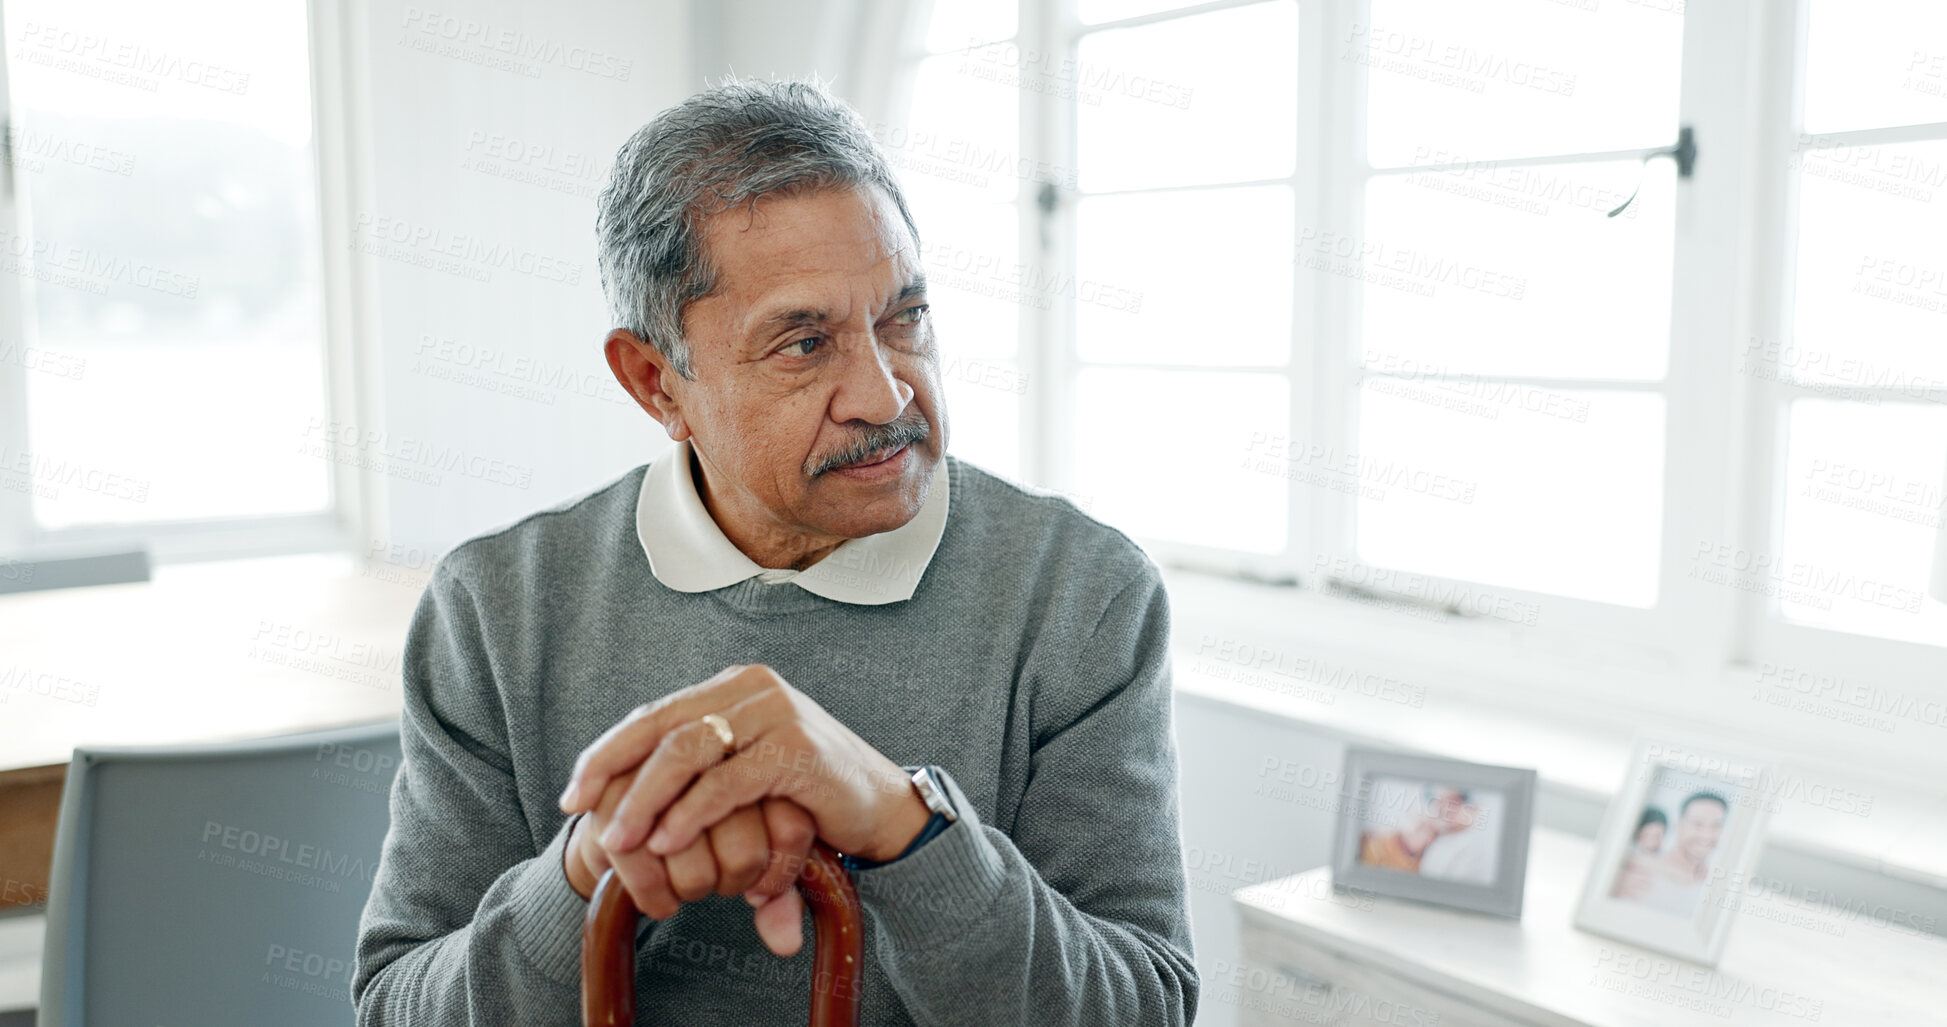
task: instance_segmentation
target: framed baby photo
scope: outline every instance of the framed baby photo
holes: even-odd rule
[[[1760,761],[1689,742],[1664,739],[1638,739],[1622,788],[1609,806],[1596,843],[1595,856],[1575,916],[1575,927],[1711,966],[1718,962],[1743,889],[1758,856],[1770,810],[1773,769]]]
[[[1347,750],[1332,861],[1333,887],[1515,918],[1521,914],[1536,781],[1535,771],[1354,747]]]

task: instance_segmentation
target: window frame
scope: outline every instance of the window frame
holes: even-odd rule
[[[1685,261],[1681,239],[1673,277],[1671,360],[1663,382],[1574,382],[1576,386],[1661,393],[1666,397],[1665,484],[1662,585],[1658,606],[1647,610],[1426,574],[1408,573],[1430,591],[1487,593],[1538,612],[1548,631],[1607,646],[1645,638],[1669,640],[1691,661],[1699,661],[1711,640],[1696,628],[1700,616],[1729,619],[1707,592],[1679,587],[1668,538],[1725,501],[1715,488],[1692,503],[1673,503],[1672,478],[1721,484],[1722,477],[1701,472],[1699,446],[1679,446],[1675,411],[1687,407],[1676,397],[1702,392],[1697,365],[1679,359],[1682,325],[1698,323],[1693,308],[1724,318],[1723,295],[1698,286],[1684,267],[1729,266],[1727,240],[1692,241],[1692,259]],[[1360,238],[1365,181],[1404,170],[1375,168],[1364,160],[1365,70],[1334,52],[1355,24],[1370,23],[1368,0],[1298,0],[1298,160],[1285,185],[1293,190],[1295,226]],[[1352,359],[1353,346],[1323,345],[1323,340],[1356,338],[1360,296],[1351,278],[1313,274],[1293,262],[1293,339],[1288,368],[1290,438],[1316,440],[1333,454],[1353,455],[1358,382],[1371,376]],[[1253,579],[1294,580],[1307,587],[1319,587],[1318,566],[1369,566],[1356,557],[1354,497],[1293,482],[1288,493],[1289,522],[1286,551],[1269,558],[1174,541],[1143,540],[1160,561],[1182,568]],[[1259,3],[1265,0],[1223,0],[1156,14],[1083,26],[1070,16],[1062,27],[1067,54],[1087,34]],[[1072,303],[1064,308],[1060,343],[1050,348],[1069,358],[1052,380],[1070,384],[1075,366]],[[1707,108],[1723,106],[1726,96],[1702,97],[1683,93],[1677,124],[1696,124]],[[1573,153],[1501,163],[1512,165],[1642,157],[1644,149],[1591,154]],[[1687,71],[1711,45],[1692,22],[1687,19],[1683,61]],[[1677,191],[1679,234],[1697,198],[1702,172]],[[1061,204],[1057,234],[1072,247],[1076,231],[1074,202]],[[1055,160],[1075,167],[1076,141],[1071,125]],[[1059,469],[1047,481],[1060,488],[1073,488],[1073,479]],[[1654,645],[1642,654],[1652,661],[1669,656],[1669,645]],[[1694,427],[1721,437],[1728,425],[1698,424]],[[1388,598],[1411,603],[1408,592],[1393,589]],[[1549,380],[1511,379],[1547,385]]]
[[[350,151],[359,108],[347,91],[356,80],[347,40],[363,38],[351,30],[355,14],[345,0],[305,0],[313,141],[312,149],[323,315],[320,326],[326,411],[339,423],[373,423],[356,415],[360,408],[376,409],[375,355],[355,341],[377,339],[376,331],[356,331],[365,314],[358,285],[359,267],[351,254],[349,228],[356,167]],[[35,522],[30,495],[0,488],[0,551],[20,561],[141,548],[157,563],[348,550],[376,516],[377,484],[368,470],[326,462],[327,504],[318,510],[298,513],[93,524],[48,529]],[[0,360],[0,451],[14,456],[32,453],[26,411],[27,382],[25,369]],[[16,275],[0,283],[0,324],[11,325],[24,348],[29,332],[28,301]],[[24,224],[17,177],[8,166],[0,196],[0,222],[14,230]],[[9,130],[16,121],[12,104],[12,80],[6,55],[0,53],[0,124]]]

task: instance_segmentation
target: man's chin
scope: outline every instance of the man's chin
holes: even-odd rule
[[[838,469],[828,471],[809,482],[812,501],[822,507],[824,530],[841,537],[857,538],[898,529],[916,517],[928,498],[933,468],[931,460],[916,447],[908,447],[899,459],[906,466],[895,468],[883,466],[864,468],[864,473],[854,474]]]
[[[916,507],[910,513],[881,516],[856,515],[850,516],[840,515],[825,519],[818,529],[824,533],[841,538],[854,539],[880,534],[898,529],[911,522],[918,512]]]

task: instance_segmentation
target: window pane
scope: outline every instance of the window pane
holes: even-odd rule
[[[1468,172],[1379,176],[1367,183],[1364,239],[1314,232],[1299,241],[1300,262],[1317,273],[1358,274],[1363,298],[1362,358],[1382,371],[1410,365],[1422,373],[1657,379],[1665,374],[1669,335],[1675,175],[1668,161],[1650,163],[1640,196],[1618,217],[1605,215],[1626,198],[1645,169],[1637,162],[1506,168],[1485,163]]]
[[[1368,379],[1361,391],[1357,547],[1360,558],[1369,564],[1481,583],[1641,607],[1653,606],[1657,595],[1663,476],[1664,400],[1651,394],[1587,391],[1559,394],[1540,404],[1488,405],[1436,388],[1390,378]]]
[[[1032,281],[1020,258],[1016,205],[1021,167],[1017,159],[1018,94],[1011,88],[964,73],[956,57],[943,56],[919,63],[911,105],[905,121],[878,134],[892,160],[920,234],[922,265],[928,277],[929,297],[945,358],[1012,358],[1016,351],[1021,303],[1047,304],[1048,300],[1023,289]]]
[[[1810,0],[1803,128],[1813,133],[1947,121],[1947,5],[1933,0]]]
[[[1666,4],[1573,2],[1536,3],[1513,0],[1371,0],[1371,24],[1358,24],[1333,50],[1368,69],[1369,161],[1379,167],[1612,150],[1672,144],[1676,140],[1683,18]]]
[[[309,87],[306,4],[289,0],[198,0],[182,5],[66,0],[5,0],[16,131],[11,141],[25,224],[11,249],[32,254],[20,269],[31,341],[85,360],[79,381],[28,375],[28,429],[36,480],[33,514],[42,527],[317,511],[329,503],[328,465],[289,444],[322,423],[325,408],[319,235]],[[98,56],[132,54],[130,66]]]
[[[933,0],[927,34],[927,50],[938,52],[1006,39],[1015,35],[1017,0]]]
[[[1266,439],[1282,439],[1288,431],[1288,387],[1281,375],[1084,369],[1079,376],[1076,420],[1076,492],[1089,499],[1091,513],[1137,536],[1271,554],[1285,548],[1288,480],[1280,461],[1275,467],[1262,461]]]
[[[945,355],[1008,359],[1016,354],[1022,305],[1045,310],[1054,303],[1045,274],[1020,260],[1015,206],[990,204],[954,206],[916,205],[914,214],[921,237],[921,264],[927,280],[929,306]]]
[[[1777,561],[1711,554],[1707,564],[1774,597],[1774,608],[1791,620],[1850,632],[1947,645],[1947,605],[1926,595],[1936,530],[1943,512],[1943,469],[1947,467],[1947,407],[1896,403],[1874,404],[1809,398],[1790,404],[1782,544]]]
[[[1012,361],[987,359],[956,354],[948,349],[942,359],[942,376],[948,414],[949,449],[953,454],[1006,477],[1019,478],[1019,422],[1027,378]]]
[[[1794,332],[1790,349],[1773,348],[1763,355],[1777,362],[1781,374],[1803,381],[1901,388],[1947,387],[1947,223],[1947,142],[1809,149],[1800,156],[1800,209]]]
[[[1029,382],[1015,362],[1021,304],[1046,308],[1053,300],[1035,288],[1034,272],[1018,259],[1016,208],[1010,204],[972,204],[963,206],[919,207],[915,212],[922,238],[921,259],[928,281],[928,300],[941,351],[941,371],[950,420],[950,442],[953,453],[1006,476],[1018,476],[1020,404]]]
[[[903,121],[875,132],[893,163],[918,228],[932,316],[941,351],[941,373],[949,424],[949,447],[955,455],[1003,475],[1018,477],[1021,403],[1029,382],[1016,361],[1022,305],[1046,309],[1053,301],[1040,291],[1039,269],[1026,265],[1021,257],[1016,199],[1045,167],[1021,158],[1017,117],[1021,97],[1016,85],[985,73],[994,67],[976,56],[996,49],[987,47],[922,60],[916,69],[910,107]],[[933,8],[932,47],[967,47],[972,40],[1002,38],[1013,33],[1013,4],[971,4],[965,9],[942,3]]]
[[[1276,1],[1087,35],[1080,41],[1077,65],[1063,74],[1061,84],[1075,95],[1081,189],[1102,191],[1280,178],[1293,173],[1296,144],[1296,5],[1288,0]]]
[[[1034,161],[1024,161],[1019,150],[1018,112],[1020,96],[1014,87],[974,74],[980,65],[972,58],[949,54],[920,61],[915,75],[909,113],[902,124],[876,126],[876,136],[893,165],[910,202],[928,201],[937,205],[1010,201],[1018,194],[1020,177],[1034,177]]]
[[[1289,351],[1292,281],[1292,198],[1286,186],[1091,197],[1081,201],[1078,214],[1077,273],[1074,291],[1079,353],[1084,361],[1276,365],[1285,363]]]

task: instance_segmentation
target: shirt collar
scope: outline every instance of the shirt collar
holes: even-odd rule
[[[827,599],[859,605],[882,605],[911,598],[943,535],[949,502],[945,457],[936,464],[925,502],[912,520],[894,530],[845,541],[816,564],[801,571],[760,567],[723,534],[701,501],[691,470],[691,448],[687,440],[675,443],[652,463],[642,481],[636,512],[637,533],[656,579],[673,590],[691,593],[717,590],[755,576],[768,585],[788,582]]]

